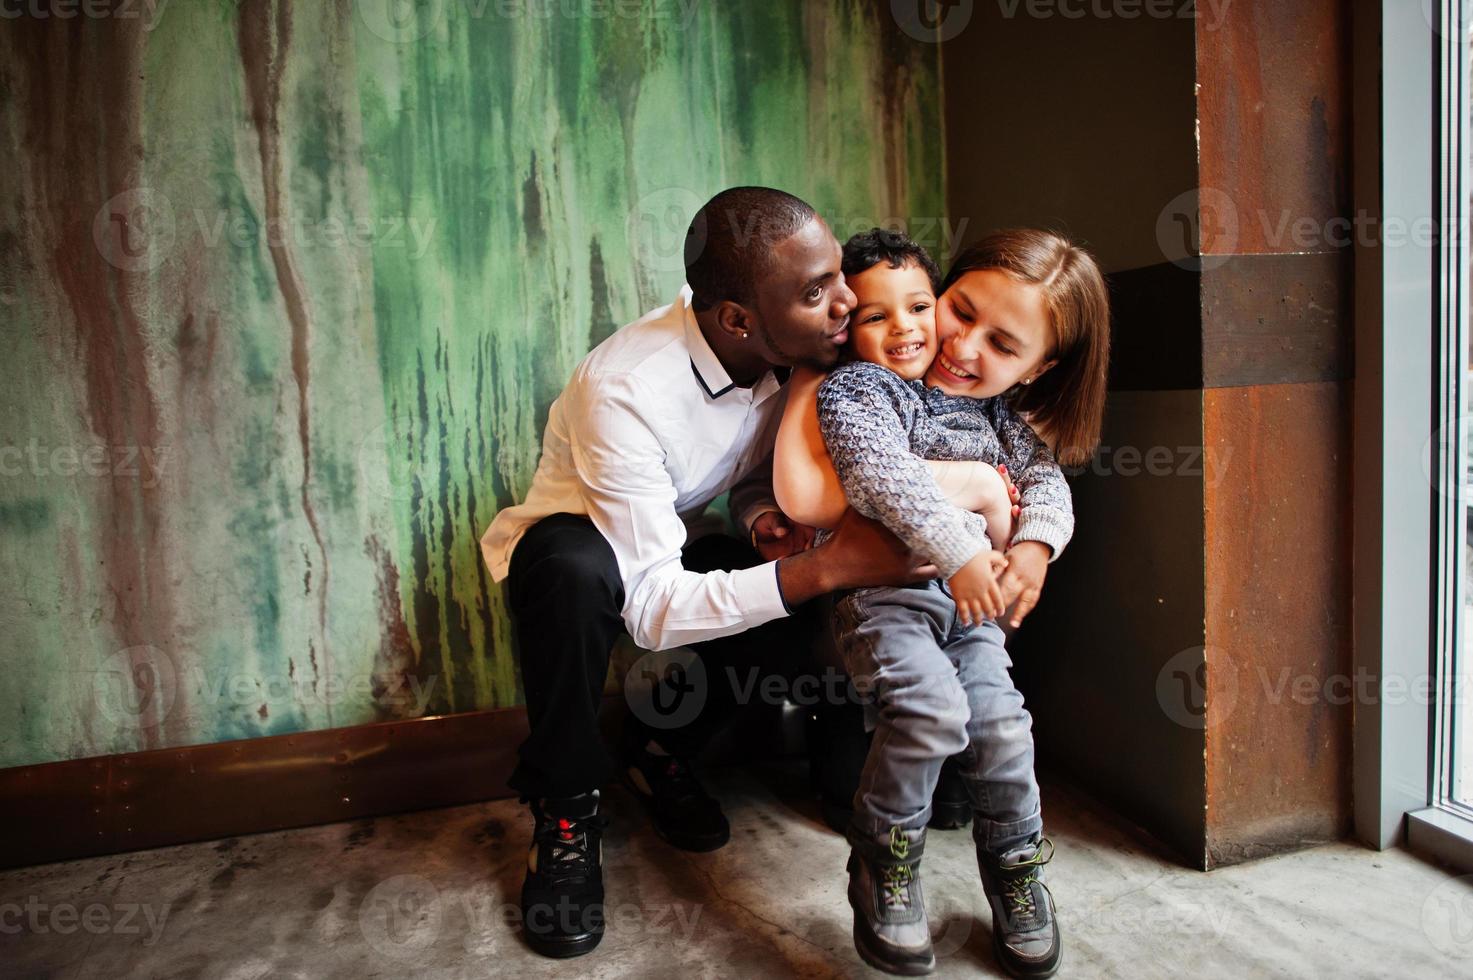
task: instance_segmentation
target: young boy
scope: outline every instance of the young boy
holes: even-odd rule
[[[1073,533],[1071,493],[1049,450],[1002,397],[966,398],[920,380],[936,377],[933,355],[958,379],[972,378],[937,344],[935,266],[922,248],[898,234],[876,230],[853,237],[845,247],[844,273],[858,300],[851,322],[852,362],[833,371],[817,390],[818,424],[849,506],[882,523],[941,573],[938,579],[910,587],[861,589],[841,597],[834,612],[837,645],[856,687],[868,697],[867,716],[875,734],[854,799],[848,896],[854,911],[855,948],[870,965],[896,973],[928,973],[935,965],[918,872],[933,793],[943,761],[958,753],[976,817],[973,830],[984,886],[993,905],[995,939],[1003,965],[1016,975],[1047,976],[1057,969],[1060,946],[1050,898],[1038,877],[1052,850],[1043,838],[1029,715],[1010,677],[1002,630],[992,618],[1004,612],[996,575],[1006,561],[992,546],[1038,542],[1056,557]],[[961,507],[938,485],[934,462],[941,460],[1005,463],[1021,495],[1016,525],[999,534],[995,502],[992,521]],[[1025,385],[1052,366],[1039,355],[1009,366]],[[1048,323],[1030,325],[1045,339]]]

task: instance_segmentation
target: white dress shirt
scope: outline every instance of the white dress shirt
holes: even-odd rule
[[[586,356],[550,410],[539,464],[526,501],[498,513],[481,540],[483,555],[495,581],[506,578],[512,553],[525,530],[540,519],[561,512],[588,516],[616,554],[625,593],[622,615],[629,634],[642,648],[660,650],[739,632],[788,614],[777,580],[775,561],[744,570],[697,573],[684,570],[680,559],[689,524],[701,516],[713,499],[742,482],[732,494],[731,511],[745,529],[764,510],[777,510],[770,491],[771,454],[786,398],[782,382],[769,370],[750,389],[735,385],[703,336],[690,305],[692,292],[686,285],[675,301],[618,330]]]

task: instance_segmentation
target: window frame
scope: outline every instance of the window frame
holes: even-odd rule
[[[1384,0],[1360,6],[1354,27],[1355,193],[1357,212],[1371,219],[1365,226],[1383,230],[1389,217],[1412,229],[1433,218],[1452,233],[1439,246],[1416,235],[1390,246],[1378,235],[1357,237],[1355,260],[1356,382],[1355,388],[1354,655],[1355,674],[1377,678],[1380,695],[1355,705],[1354,820],[1357,837],[1378,849],[1404,844],[1473,870],[1473,810],[1449,799],[1450,665],[1464,625],[1460,592],[1467,539],[1458,482],[1468,436],[1460,410],[1466,365],[1468,187],[1465,50],[1469,0]],[[1417,679],[1437,678],[1434,702],[1387,696],[1384,681],[1400,676],[1403,691],[1415,691]],[[1395,111],[1406,105],[1434,107],[1430,112]],[[1434,330],[1407,329],[1407,324],[1429,324]]]

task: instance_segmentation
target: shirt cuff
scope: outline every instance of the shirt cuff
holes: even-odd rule
[[[777,574],[777,561],[731,572],[735,592],[739,599],[746,629],[754,628],[772,620],[791,615],[791,610],[787,604],[779,586]]]
[[[1050,564],[1057,559],[1072,536],[1073,526],[1073,515],[1057,509],[1043,506],[1035,506],[1024,509],[1020,514],[1018,528],[1009,546],[1025,541],[1037,541],[1053,549],[1049,559]]]
[[[975,522],[968,519],[974,516],[969,512],[959,510],[959,514],[966,515],[953,522],[953,526],[935,534],[926,551],[922,552],[938,569],[938,578],[948,580],[980,553],[992,547],[985,531],[985,519]]]
[[[765,498],[745,508],[738,517],[739,527],[750,538],[753,524],[757,518],[767,511],[781,512],[777,503],[770,498]]]

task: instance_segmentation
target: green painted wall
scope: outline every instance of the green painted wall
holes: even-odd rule
[[[678,237],[695,206],[724,185],[761,181],[805,195],[846,232],[871,219],[943,214],[937,49],[900,33],[884,5],[861,0],[669,0],[653,3],[430,0],[403,19],[399,0],[352,3],[176,2],[132,5],[102,19],[7,20],[0,27],[0,140],[7,166],[0,201],[0,314],[4,321],[0,517],[0,767],[516,704],[520,699],[503,602],[480,562],[477,539],[494,514],[529,487],[547,407],[580,357],[618,325],[671,298],[680,282]]]

